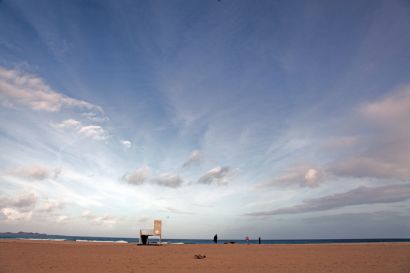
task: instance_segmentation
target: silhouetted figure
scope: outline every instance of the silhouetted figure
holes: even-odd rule
[[[216,245],[218,242],[218,238],[217,234],[215,234],[213,240]]]
[[[259,236],[258,240],[258,243],[261,244],[261,238]]]
[[[250,240],[249,236],[246,236],[245,239],[247,244],[249,244],[249,240]]]

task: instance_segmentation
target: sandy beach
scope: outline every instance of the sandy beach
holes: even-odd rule
[[[280,272],[319,273],[323,272],[344,273],[406,273],[410,272],[410,243],[346,244],[310,245],[183,245],[139,246],[131,244],[69,242],[0,240],[0,273],[22,273],[26,272],[35,273],[58,272],[64,273],[99,272],[110,272],[114,273],[127,272],[174,273],[195,272],[216,272],[220,273],[231,272],[246,272],[250,273],[261,272]],[[206,259],[195,259],[194,254],[206,254]]]

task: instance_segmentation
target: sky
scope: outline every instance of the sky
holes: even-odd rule
[[[164,238],[212,238],[216,232],[221,239],[264,238],[276,239],[319,238],[410,238],[410,2],[405,0],[313,1],[242,1],[238,0],[146,1],[44,1],[0,0],[0,231],[26,231],[68,235],[137,237],[141,228],[152,228],[154,219],[162,219]]]

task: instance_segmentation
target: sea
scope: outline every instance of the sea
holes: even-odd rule
[[[41,234],[32,234],[0,233],[0,239],[36,240],[61,241],[93,242],[127,243],[134,244],[139,243],[139,238],[135,237],[134,238],[122,237],[100,237],[78,236],[53,235]],[[284,240],[266,239],[261,238],[261,244],[323,244],[346,243],[372,243],[395,242],[410,242],[410,238],[385,238],[363,239],[289,239]],[[162,239],[162,243],[167,244],[214,244],[212,238],[208,240],[204,239]],[[249,241],[238,239],[218,239],[218,244],[232,243],[239,244],[257,244],[259,243],[258,239]],[[158,239],[149,239],[149,243],[158,243]]]

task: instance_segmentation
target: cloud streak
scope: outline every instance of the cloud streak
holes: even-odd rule
[[[343,193],[338,193],[314,199],[309,199],[298,205],[276,209],[268,211],[264,211],[247,213],[248,216],[262,216],[288,214],[294,214],[318,211],[322,211],[356,205],[362,205],[380,203],[391,203],[398,202],[410,199],[410,184],[397,184],[378,187],[359,187]]]
[[[82,100],[75,99],[64,95],[53,90],[39,77],[12,69],[8,69],[0,66],[0,94],[2,100],[12,104],[17,104],[28,107],[35,111],[58,112],[64,107],[71,108],[77,108],[100,113],[103,113],[102,108]]]

